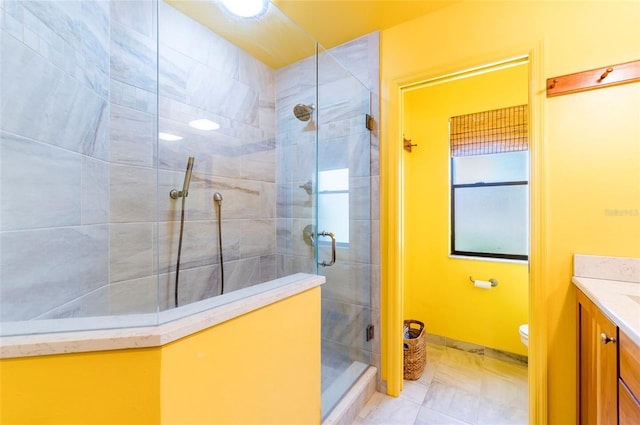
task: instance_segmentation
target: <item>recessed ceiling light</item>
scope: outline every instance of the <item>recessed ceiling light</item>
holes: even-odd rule
[[[184,138],[183,137],[175,135],[169,133],[159,132],[158,135],[159,139],[167,141],[176,141],[181,140]]]
[[[190,122],[189,121],[189,126],[190,126],[199,130],[208,131],[216,130],[220,128],[220,125],[217,123],[207,119],[198,119]]]
[[[238,16],[246,18],[252,18],[261,16],[267,11],[269,4],[269,0],[221,0],[222,5],[230,12]]]

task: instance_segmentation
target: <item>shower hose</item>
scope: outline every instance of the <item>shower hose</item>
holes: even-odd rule
[[[184,223],[185,213],[185,208],[186,196],[183,196],[182,199],[181,216],[179,238],[177,258],[176,271],[175,285],[174,300],[175,307],[178,307],[179,280],[180,264],[182,244]]]
[[[221,281],[221,289],[220,294],[224,294],[224,265],[223,260],[222,237],[222,228],[221,223],[222,219],[221,214],[221,201],[216,201],[217,205],[218,219],[218,231],[219,253],[219,262]]]

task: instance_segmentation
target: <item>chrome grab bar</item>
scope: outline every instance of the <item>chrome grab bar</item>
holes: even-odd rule
[[[324,231],[323,231],[318,234],[318,236],[327,236],[331,238],[332,242],[332,257],[331,261],[327,263],[326,261],[319,262],[318,264],[324,267],[331,266],[335,264],[336,258],[336,239],[334,234],[330,232]]]

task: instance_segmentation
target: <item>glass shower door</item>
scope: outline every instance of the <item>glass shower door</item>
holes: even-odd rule
[[[319,51],[318,57],[317,114],[317,232],[316,256],[318,264],[318,274],[326,276],[326,282],[322,289],[322,413],[323,419],[371,363],[371,343],[367,337],[367,329],[371,322],[370,307],[371,254],[370,167],[370,133],[366,126],[366,117],[370,112],[370,92],[327,52]]]

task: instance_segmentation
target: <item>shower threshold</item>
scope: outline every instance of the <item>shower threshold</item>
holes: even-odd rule
[[[345,395],[359,378],[367,369],[370,365],[357,361],[353,361],[327,388],[322,391],[322,418],[325,419],[328,415]]]
[[[377,370],[375,367],[356,361],[352,364],[335,383],[325,390],[322,394],[322,410],[323,414],[322,425],[336,425],[351,424],[355,419],[358,413],[376,391],[376,380]],[[328,413],[326,409],[330,406],[334,406]]]

